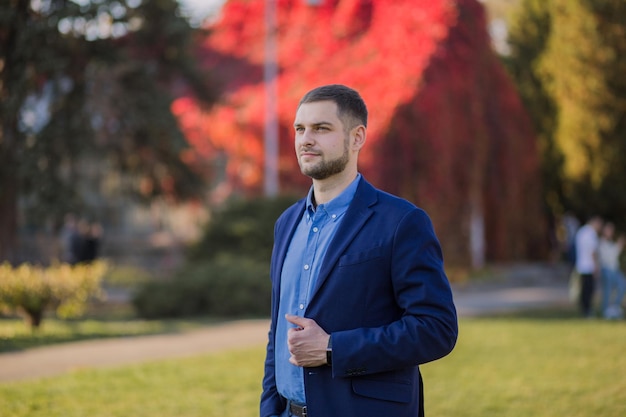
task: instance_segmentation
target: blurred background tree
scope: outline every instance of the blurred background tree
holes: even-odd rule
[[[0,3],[0,259],[18,260],[16,238],[18,225],[36,228],[58,226],[64,214],[99,204],[90,198],[93,194],[111,195],[110,202],[132,194],[147,202],[164,196],[175,199],[201,194],[220,173],[208,167],[212,162],[187,149],[195,133],[203,142],[214,139],[196,124],[180,133],[181,114],[172,117],[172,99],[193,96],[203,105],[210,105],[220,93],[205,69],[208,54],[224,55],[207,41],[213,38],[220,48],[248,48],[260,64],[263,47],[250,47],[262,41],[262,12],[244,15],[247,31],[233,31],[251,37],[244,42],[229,43],[234,37],[208,37],[206,31],[192,28],[175,0],[9,0]],[[555,220],[565,211],[573,211],[581,218],[595,211],[614,220],[624,230],[626,221],[621,215],[626,207],[625,127],[626,5],[623,0],[481,0],[490,13],[489,25],[492,38],[504,27],[505,48],[501,51],[539,137],[544,207]],[[480,32],[473,25],[482,20],[479,1],[473,0],[422,3],[430,25],[448,25],[458,41],[441,47],[449,54],[468,45],[468,40]],[[369,23],[375,2],[342,1],[326,4],[338,13],[325,44],[313,35],[311,45],[335,48],[333,32],[348,49],[359,44],[346,35],[365,39],[366,30],[353,15]],[[231,110],[211,120],[199,119],[209,125],[224,124],[224,143],[237,145],[236,153],[250,152],[261,167],[263,151],[259,146],[261,124],[242,123]],[[325,68],[334,80],[338,72],[329,66],[307,65],[311,74],[300,72],[300,54],[289,53],[297,80],[311,80]],[[454,102],[467,103],[458,93],[469,90],[466,70],[461,70]],[[285,37],[281,51],[299,51],[303,40],[294,35]],[[262,65],[239,67],[242,75],[261,77]],[[221,169],[240,181],[247,173],[245,163],[233,170]],[[238,154],[219,154],[215,163],[232,164]],[[232,128],[243,126],[251,131],[234,142]],[[244,103],[260,101],[262,96],[245,90]],[[313,12],[294,0],[294,10],[304,16]],[[510,126],[503,118],[513,116],[508,110],[490,120]],[[515,151],[513,160],[498,163],[504,167],[514,166],[522,157]],[[441,71],[431,70],[442,77],[440,85],[450,84],[451,76]],[[474,58],[479,51],[474,44],[463,57]],[[512,143],[511,135],[501,130],[497,137]],[[413,117],[407,117],[407,131],[416,126]],[[262,9],[262,3],[242,2],[248,7]],[[400,42],[389,42],[389,50],[399,49]],[[452,205],[442,203],[434,212],[445,210]],[[189,106],[180,106],[179,113],[189,114]],[[232,67],[222,66],[217,70],[232,73]],[[390,38],[385,28],[385,36],[374,36],[378,41]],[[457,15],[466,26],[453,24]],[[525,194],[524,199],[536,201],[540,198]],[[438,9],[461,12],[438,14]],[[495,210],[511,218],[509,210]],[[393,77],[380,84],[388,88]],[[440,120],[449,124],[449,116],[443,115]],[[362,43],[362,48],[372,50],[371,44]],[[353,73],[352,66],[338,65]],[[489,224],[498,223],[489,214]],[[407,69],[407,61],[397,67]],[[373,69],[372,62],[362,68]],[[255,111],[262,116],[260,104]]]
[[[491,45],[484,7],[476,0],[373,0],[369,1],[351,0],[313,2],[281,0],[277,12],[277,74],[278,174],[281,191],[303,195],[311,180],[299,175],[292,144],[293,111],[302,95],[312,86],[330,83],[344,83],[358,89],[368,104],[372,121],[359,167],[365,178],[383,189],[413,201],[430,213],[448,263],[481,268],[482,263],[535,259],[546,256],[547,238],[539,178],[540,159],[532,127],[515,87]],[[228,192],[258,195],[264,184],[264,137],[265,117],[264,34],[266,30],[263,19],[264,1],[231,0],[224,4],[220,17],[211,27],[212,32],[199,47],[198,59],[221,80],[226,92],[211,112],[198,111],[192,100],[182,96],[172,106],[188,139],[200,157],[208,161],[224,162],[224,187]],[[322,19],[329,25],[315,24]]]
[[[626,76],[626,3],[622,0],[522,0],[510,22],[509,42],[512,52],[506,60],[524,101],[531,115],[542,146],[545,199],[552,213],[557,216],[566,211],[572,211],[582,218],[597,213],[616,222],[622,230],[626,228],[626,195],[623,191],[626,187]]]
[[[66,0],[7,0],[0,5],[0,260],[18,261],[17,246],[18,215],[23,217],[20,221],[38,226],[59,223],[65,213],[81,209],[86,204],[82,181],[86,171],[98,177],[95,193],[111,188],[149,200],[159,195],[181,198],[199,195],[203,183],[198,171],[181,157],[187,145],[170,110],[171,101],[176,94],[190,91],[206,106],[215,100],[216,88],[208,82],[209,77],[198,69],[193,58],[194,37],[197,32],[181,14],[176,0],[86,0],[78,2]]]

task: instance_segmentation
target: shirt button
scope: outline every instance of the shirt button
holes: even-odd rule
[[[304,304],[300,304],[299,307],[302,311],[304,308]]]
[[[307,263],[305,266],[304,264],[304,269],[307,270],[309,270],[310,267]]]
[[[334,220],[337,216],[336,214],[332,214],[331,216]]]
[[[313,232],[317,233],[319,229],[316,227],[314,227],[313,230]]]

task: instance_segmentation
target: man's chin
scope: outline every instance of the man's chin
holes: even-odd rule
[[[319,172],[315,170],[306,169],[302,169],[301,171],[303,175],[304,175],[313,179],[318,180],[322,180],[328,177]]]
[[[300,164],[300,169],[302,174],[309,177],[315,178],[319,174],[319,170],[314,166],[309,165],[305,164]]]

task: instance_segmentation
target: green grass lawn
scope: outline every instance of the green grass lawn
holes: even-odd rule
[[[615,417],[626,415],[626,323],[595,320],[563,319],[502,319],[468,319],[461,321],[459,342],[453,353],[442,360],[423,367],[426,393],[426,406],[430,416],[462,416],[466,417],[511,416],[553,417],[557,416],[580,417],[598,416]]]
[[[531,317],[512,317],[464,319],[460,323],[460,338],[454,352],[445,358],[422,367],[425,381],[426,413],[428,417],[501,417],[559,417],[623,417],[626,413],[626,323],[568,318],[550,318],[538,314]],[[62,376],[32,381],[0,384],[0,414],[4,417],[53,417],[57,416],[122,417],[228,417],[257,415],[264,353],[263,345],[252,349],[108,369],[76,371]]]

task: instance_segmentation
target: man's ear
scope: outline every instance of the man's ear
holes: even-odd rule
[[[366,129],[364,125],[359,125],[352,129],[351,136],[351,147],[355,150],[359,151],[364,144],[365,144],[366,140]]]

